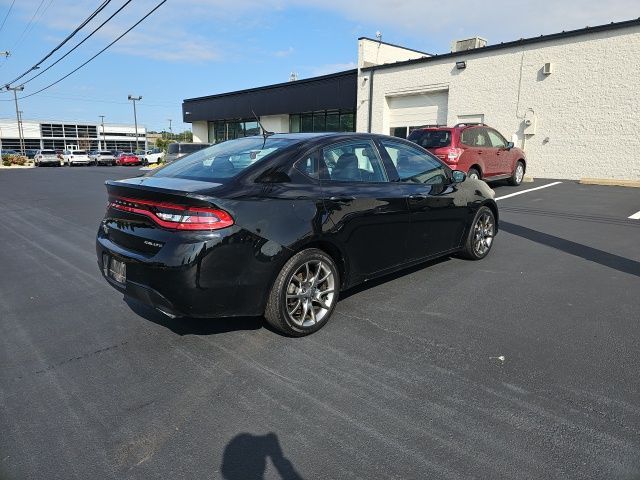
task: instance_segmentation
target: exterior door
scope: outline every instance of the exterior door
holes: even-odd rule
[[[366,278],[397,266],[407,261],[406,254],[406,245],[409,232],[410,217],[405,197],[389,181],[378,151],[373,141],[369,139],[359,139],[340,142],[323,148],[321,160],[326,164],[326,173],[322,185],[325,208],[334,227],[329,233],[339,242],[347,253],[350,270],[353,278]]]
[[[392,140],[380,140],[382,149],[397,172],[398,178],[397,188],[406,197],[411,217],[411,223],[407,251],[410,260],[417,260],[432,256],[456,248],[460,245],[468,215],[467,206],[454,203],[454,196],[457,186],[450,181],[450,169],[431,155],[412,145]]]

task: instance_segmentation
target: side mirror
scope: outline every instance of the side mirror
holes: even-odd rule
[[[462,171],[458,170],[453,170],[452,173],[453,182],[456,183],[462,183],[466,178],[466,173]]]
[[[514,148],[514,146],[515,146],[513,142],[508,142],[505,148],[507,149],[505,150],[510,150]]]

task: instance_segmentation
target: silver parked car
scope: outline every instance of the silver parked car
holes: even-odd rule
[[[55,166],[61,166],[62,162],[59,156],[55,150],[37,150],[34,156],[34,162],[37,167],[48,165]]]
[[[111,151],[107,150],[102,150],[100,151],[96,151],[92,152],[89,156],[90,159],[94,165],[103,165],[116,166],[116,158]]]

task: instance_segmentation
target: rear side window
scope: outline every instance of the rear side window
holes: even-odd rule
[[[485,148],[492,147],[489,139],[484,128],[475,127],[463,130],[461,137],[461,141],[464,145],[475,147]]]
[[[266,142],[262,137],[246,137],[239,139],[220,143],[198,151],[180,159],[152,173],[151,176],[180,178],[220,182],[226,179],[234,177],[247,168],[271,156],[278,151],[296,143],[295,140],[280,138],[267,138]]]
[[[344,142],[323,149],[323,159],[328,171],[328,178],[333,181],[348,182],[384,182],[388,181],[380,158],[373,142],[369,140],[354,140],[352,141]]]
[[[447,147],[451,145],[451,130],[419,130],[411,133],[408,139],[424,148],[436,148]]]

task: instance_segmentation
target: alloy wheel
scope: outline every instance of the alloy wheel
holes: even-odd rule
[[[515,178],[517,184],[519,184],[522,182],[524,175],[524,168],[522,164],[523,163],[518,163],[516,167]]]
[[[286,292],[286,302],[285,306],[289,319],[296,325],[302,327],[310,327],[322,321],[328,314],[335,300],[335,279],[331,267],[321,260],[311,260],[301,265],[291,276],[288,282]]]
[[[475,254],[479,257],[485,256],[488,252],[490,250],[495,232],[495,227],[494,220],[491,214],[485,211],[476,221],[473,232],[473,249]]]

